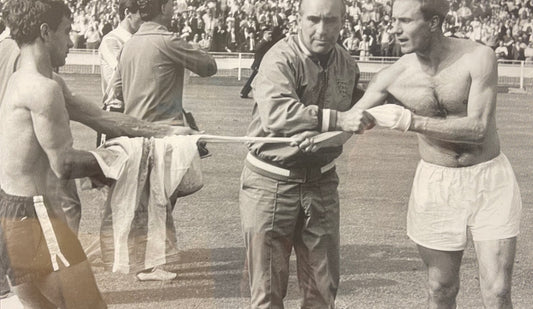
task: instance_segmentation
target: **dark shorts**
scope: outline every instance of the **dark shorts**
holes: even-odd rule
[[[3,243],[0,247],[0,259],[7,268],[7,274],[13,286],[33,281],[54,271],[51,256],[38,218],[35,211],[33,197],[12,196],[0,189],[0,239]],[[62,220],[58,219],[55,215],[48,210],[48,215],[54,233],[61,252],[71,266],[87,260],[85,254],[77,237]],[[59,259],[58,264],[63,265]],[[45,199],[45,205],[49,202]]]

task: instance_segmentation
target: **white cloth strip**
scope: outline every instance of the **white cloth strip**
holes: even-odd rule
[[[250,142],[273,143],[290,143],[295,141],[295,138],[285,137],[260,137],[238,136],[226,136],[208,135],[204,134],[199,136],[199,141],[215,143],[237,143]]]
[[[71,266],[69,263],[62,253],[61,253],[59,245],[55,234],[49,217],[45,206],[44,201],[42,196],[33,196],[34,207],[45,239],[49,252],[54,271],[59,270],[59,266],[57,262],[57,258],[61,259],[62,263],[67,267]]]

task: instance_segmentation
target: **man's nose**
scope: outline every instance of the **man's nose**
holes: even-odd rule
[[[320,36],[324,35],[326,32],[326,26],[324,21],[322,20],[317,24],[316,29],[316,33]]]

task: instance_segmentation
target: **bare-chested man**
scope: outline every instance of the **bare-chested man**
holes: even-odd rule
[[[64,65],[68,49],[73,45],[69,37],[71,20],[69,8],[61,1],[45,0],[13,0],[6,3],[7,21],[12,36],[20,47],[20,67],[11,77],[0,108],[0,160],[1,177],[0,206],[0,221],[3,241],[5,245],[3,256],[9,257],[8,276],[15,292],[26,308],[106,308],[105,304],[99,291],[86,257],[76,236],[60,218],[61,209],[51,203],[47,195],[47,174],[51,171],[59,178],[66,179],[102,175],[95,157],[88,152],[73,149],[67,109],[65,103],[63,86],[53,79],[53,67]]]
[[[448,10],[447,0],[396,0],[393,5],[393,30],[404,54],[398,61],[375,76],[362,99],[348,112],[338,114],[337,125],[345,131],[358,131],[359,125],[357,109],[365,109],[374,116],[377,126],[418,133],[421,160],[417,168],[410,199],[407,220],[407,234],[417,245],[421,256],[428,269],[430,308],[455,308],[459,284],[459,270],[467,239],[467,227],[471,231],[478,260],[482,298],[486,308],[511,308],[511,281],[521,209],[521,197],[513,171],[507,159],[501,152],[495,117],[497,86],[497,62],[493,51],[489,48],[471,41],[444,37],[442,30],[443,19]],[[299,146],[312,151],[316,146],[307,141]],[[386,100],[398,103],[382,105]]]

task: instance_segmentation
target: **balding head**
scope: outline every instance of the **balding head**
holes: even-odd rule
[[[345,0],[333,0],[339,2],[341,6],[340,5],[341,12],[341,16],[344,17],[346,13],[346,5],[344,1]],[[300,0],[299,5],[299,13],[302,14],[302,7],[304,2],[313,1],[324,1],[322,0]]]
[[[304,45],[312,54],[319,55],[326,55],[334,48],[344,21],[345,6],[343,0],[303,0],[300,4],[299,20],[300,36]]]

